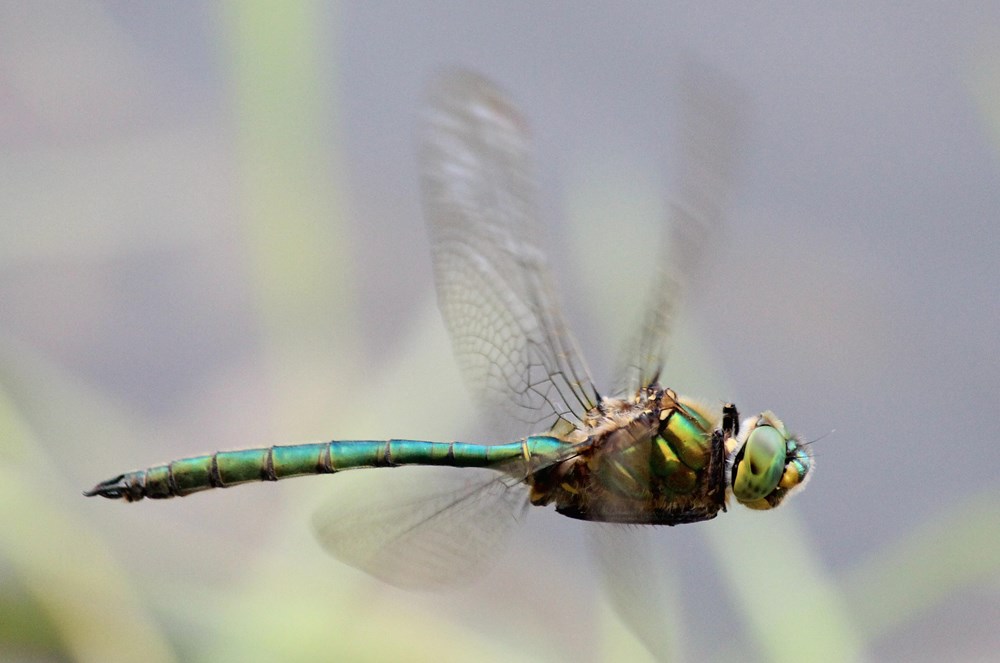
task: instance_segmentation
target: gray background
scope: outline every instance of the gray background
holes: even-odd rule
[[[135,645],[154,659],[338,655],[352,659],[393,657],[594,660],[643,653],[603,604],[580,524],[535,512],[492,574],[473,588],[445,594],[409,594],[386,587],[323,556],[308,531],[309,514],[330,495],[359,500],[391,483],[392,476],[304,480],[126,508],[79,497],[79,490],[123,470],[211,450],[330,438],[490,439],[476,423],[436,315],[418,187],[413,130],[426,80],[444,65],[472,67],[499,82],[522,108],[535,134],[545,236],[564,303],[600,385],[610,383],[617,344],[641,299],[641,272],[675,172],[677,82],[686,62],[697,61],[736,80],[746,104],[747,129],[726,226],[690,294],[666,382],[711,403],[733,399],[745,413],[772,408],[807,439],[818,439],[816,477],[791,507],[769,514],[727,515],[705,525],[654,533],[657,558],[671,571],[675,654],[694,661],[705,657],[794,658],[755,619],[814,611],[814,628],[839,644],[826,654],[882,660],[984,659],[997,649],[1000,496],[995,488],[1000,274],[1000,7],[995,3],[809,4],[742,7],[721,3],[401,3],[310,6],[300,14],[234,5],[6,4],[0,10],[0,348],[6,441],[0,576],[11,612],[48,626],[35,640],[3,635],[0,655],[51,652],[88,660]],[[754,574],[756,554],[811,570],[806,594],[780,598],[801,580],[789,571],[776,595],[756,594],[753,610],[732,596],[730,572]],[[801,546],[758,549],[771,527],[789,533]],[[806,627],[795,624],[805,658],[824,654]],[[765,534],[740,550],[740,526]]]

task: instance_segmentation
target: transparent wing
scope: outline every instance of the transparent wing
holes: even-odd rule
[[[607,599],[624,624],[658,661],[679,660],[678,634],[683,630],[679,609],[671,598],[679,594],[670,574],[672,568],[669,561],[656,557],[650,526],[633,526],[595,523],[587,529],[590,548],[594,552],[602,578]]]
[[[359,485],[363,488],[368,477],[360,477],[351,485],[344,481],[333,499],[315,514],[313,523],[318,539],[327,551],[339,560],[393,585],[410,588],[430,588],[467,583],[482,575],[503,548],[511,529],[525,513],[528,504],[526,489],[493,472],[468,470],[446,472],[425,468],[396,468],[391,486],[380,480],[376,490],[365,490],[361,500],[357,495]]]
[[[598,396],[554,297],[546,260],[536,241],[536,185],[530,157],[530,146],[524,120],[500,91],[489,82],[469,72],[455,72],[441,78],[432,89],[425,121],[421,156],[423,198],[431,236],[438,301],[459,364],[478,403],[503,429],[520,435],[547,428],[564,433],[579,425],[584,413],[596,404]]]
[[[736,85],[720,74],[699,66],[688,65],[680,85],[681,123],[679,138],[677,190],[662,237],[661,256],[665,256],[646,301],[638,331],[625,348],[620,393],[629,394],[658,380],[667,356],[669,339],[675,315],[687,284],[706,263],[706,247],[722,223],[742,131],[741,110],[745,103]]]

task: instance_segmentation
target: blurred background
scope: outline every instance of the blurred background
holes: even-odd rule
[[[82,498],[79,492],[122,471],[218,449],[353,437],[490,440],[463,388],[436,310],[415,158],[415,125],[427,79],[444,66],[466,66],[499,81],[523,110],[536,138],[544,234],[565,307],[600,386],[611,384],[616,349],[642,299],[641,278],[677,172],[678,82],[686,62],[700,62],[738,82],[748,120],[727,221],[687,299],[665,381],[679,392],[738,404],[744,415],[771,408],[814,445],[817,469],[808,489],[776,513],[731,512],[706,524],[651,531],[658,602],[665,646],[657,655],[675,660],[988,660],[1000,647],[1000,492],[997,488],[996,400],[1000,389],[1000,6],[996,2],[895,6],[813,3],[752,9],[725,3],[267,3],[2,3],[0,17],[0,657],[6,660],[474,660],[603,661],[651,657],[603,600],[600,575],[587,553],[586,526],[536,508],[487,576],[470,588],[436,594],[403,592],[324,556],[308,527],[314,510],[392,488],[390,471],[309,478],[129,506]]]

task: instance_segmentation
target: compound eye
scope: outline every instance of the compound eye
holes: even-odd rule
[[[752,430],[747,439],[741,457],[737,459],[733,480],[733,493],[739,501],[750,501],[764,498],[777,487],[781,479],[786,460],[786,441],[783,435],[773,426],[762,424]]]

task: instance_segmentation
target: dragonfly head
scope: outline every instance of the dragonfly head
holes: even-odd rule
[[[776,507],[791,493],[805,484],[812,467],[812,457],[808,450],[795,436],[788,433],[783,423],[770,410],[743,421],[737,440],[737,444],[727,464],[729,484],[737,501],[750,508],[764,510]]]

